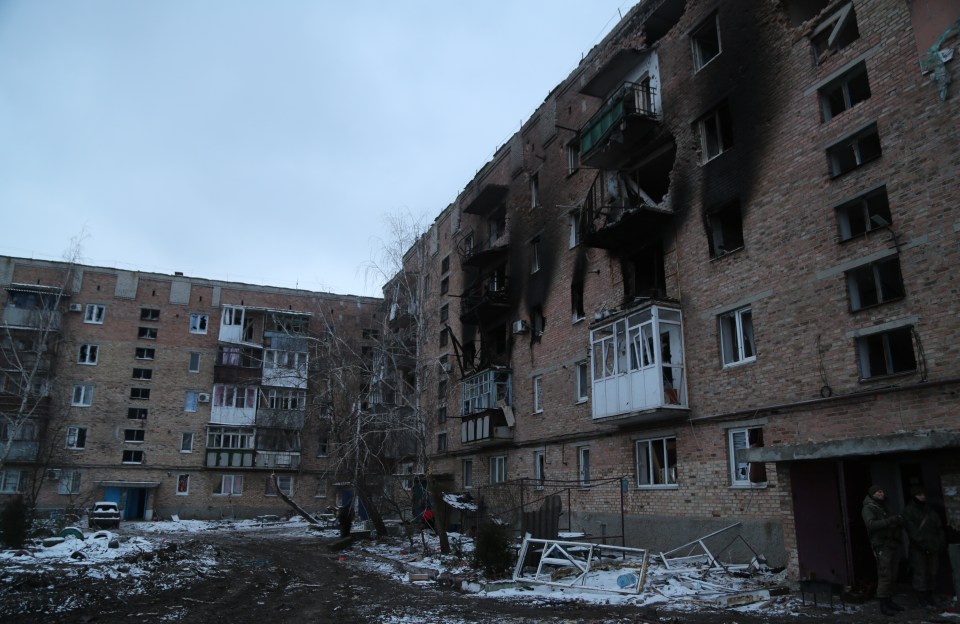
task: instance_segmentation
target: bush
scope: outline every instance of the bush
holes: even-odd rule
[[[510,540],[507,527],[492,521],[487,521],[480,525],[476,538],[473,563],[474,567],[482,569],[486,576],[491,577],[501,576],[510,571],[514,563],[515,555],[510,545]]]
[[[30,525],[29,509],[22,497],[18,496],[10,501],[0,512],[0,531],[2,531],[2,541],[7,548],[19,548],[23,546],[26,540]]]

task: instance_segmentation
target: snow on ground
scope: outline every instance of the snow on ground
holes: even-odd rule
[[[400,583],[443,584],[483,597],[536,604],[565,601],[599,604],[645,606],[662,605],[677,610],[697,610],[708,606],[729,608],[741,612],[762,611],[766,616],[799,614],[800,599],[792,594],[770,596],[769,590],[786,586],[786,575],[765,569],[726,571],[702,565],[668,569],[658,557],[650,557],[645,574],[637,567],[602,565],[593,575],[590,585],[615,588],[618,579],[628,573],[645,578],[639,593],[629,594],[590,590],[576,585],[562,587],[512,580],[488,582],[471,565],[473,539],[454,533],[449,534],[452,554],[440,554],[437,536],[417,533],[409,539],[360,540],[340,554],[344,562],[391,578]],[[146,586],[176,587],[196,577],[227,573],[209,550],[188,539],[178,549],[173,539],[208,532],[260,532],[264,538],[309,533],[326,539],[339,536],[335,529],[313,531],[305,521],[296,517],[278,522],[189,520],[124,523],[119,533],[86,531],[83,539],[68,537],[59,542],[48,541],[46,547],[35,542],[29,549],[0,552],[1,582],[11,582],[19,575],[82,577],[123,580],[118,586],[124,593],[136,593]],[[69,601],[59,611],[71,608]]]

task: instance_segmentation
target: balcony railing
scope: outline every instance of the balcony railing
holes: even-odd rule
[[[223,449],[207,448],[205,466],[210,467],[249,468],[254,467],[255,450],[251,449]]]
[[[462,298],[462,307],[461,320],[475,323],[480,316],[509,310],[510,302],[508,280],[502,272],[488,276],[465,291]]]
[[[305,423],[305,410],[280,409],[258,408],[256,415],[256,426],[263,427],[299,430],[303,428]]]
[[[62,316],[59,311],[29,308],[5,307],[3,310],[3,324],[9,327],[16,327],[32,329],[47,329],[55,331],[59,330]]]
[[[643,145],[641,141],[645,135],[660,124],[660,116],[656,108],[656,91],[647,83],[624,82],[603,104],[600,109],[581,129],[579,134],[580,142],[581,160],[585,165],[595,167],[606,167]]]
[[[255,468],[261,468],[296,469],[300,467],[301,459],[300,451],[256,451]]]
[[[592,369],[592,407],[594,419],[627,418],[632,421],[650,420],[677,415],[688,407],[686,385],[681,313],[677,309],[648,304],[628,310],[611,319],[606,320],[591,330]]]

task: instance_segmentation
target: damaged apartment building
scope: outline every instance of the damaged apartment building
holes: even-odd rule
[[[421,384],[429,426],[429,470],[491,507],[498,485],[527,482],[526,501],[560,490],[571,527],[595,537],[621,534],[621,504],[625,545],[665,550],[736,523],[746,542],[797,578],[816,578],[853,586],[875,573],[859,509],[869,484],[882,484],[897,510],[912,485],[922,485],[955,526],[960,518],[960,350],[955,346],[960,309],[957,87],[960,3],[913,0],[767,0],[763,2],[648,0],[634,6],[438,216],[424,238],[424,265],[406,267],[422,279],[423,353],[431,363]]]
[[[307,509],[324,509],[349,493],[350,483],[337,452],[336,408],[356,403],[367,392],[359,383],[350,388],[338,382],[359,355],[373,348],[382,318],[382,299],[370,298],[27,259],[0,257],[0,303],[3,315],[0,331],[0,409],[3,417],[0,503],[21,492],[40,510],[84,510],[101,500],[118,502],[125,519],[249,517],[291,512],[277,494],[278,489]]]

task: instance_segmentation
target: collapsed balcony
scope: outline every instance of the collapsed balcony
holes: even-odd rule
[[[512,407],[512,375],[510,369],[491,368],[464,379],[461,385],[461,444],[491,444],[512,439],[515,422]]]
[[[682,336],[682,319],[680,310],[648,303],[599,320],[590,331],[592,358],[592,415],[594,420],[602,420],[618,425],[654,421],[685,416],[688,408]]]
[[[633,171],[599,171],[582,204],[581,219],[582,239],[587,246],[606,249],[618,249],[633,247],[639,238],[672,219],[673,211],[665,199],[669,183],[669,171],[672,166],[675,149],[671,145],[669,150],[661,154],[670,158],[658,159],[647,166]]]
[[[471,285],[462,295],[461,322],[476,325],[482,319],[503,314],[509,311],[510,305],[508,282],[506,275],[505,266],[500,268]]]

